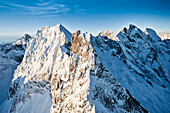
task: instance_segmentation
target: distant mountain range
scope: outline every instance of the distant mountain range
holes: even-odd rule
[[[157,34],[161,37],[162,40],[169,39],[170,39],[170,32],[161,32]]]

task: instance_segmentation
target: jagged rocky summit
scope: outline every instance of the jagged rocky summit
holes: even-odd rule
[[[8,98],[0,107],[0,112],[20,113],[26,112],[31,113],[44,113],[75,112],[90,113],[95,112],[99,113],[106,112],[132,112],[136,113],[155,112],[161,113],[170,111],[169,107],[170,103],[169,93],[170,95],[169,79],[170,71],[169,67],[170,57],[169,41],[162,41],[153,29],[146,29],[147,33],[145,33],[135,26],[130,24],[129,28],[125,28],[115,36],[114,33],[110,33],[107,31],[100,32],[98,36],[94,37],[89,33],[82,33],[79,30],[72,34],[64,27],[60,24],[53,27],[45,27],[38,31],[36,35],[31,39],[27,45],[22,61],[15,71],[8,93]]]

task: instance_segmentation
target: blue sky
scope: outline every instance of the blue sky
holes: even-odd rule
[[[33,35],[37,32],[35,31],[45,26],[53,26],[57,24],[61,24],[65,26],[69,30],[72,32],[76,31],[78,29],[82,30],[82,32],[90,32],[96,35],[101,31],[107,29],[111,31],[119,32],[122,28],[127,26],[130,24],[134,24],[143,29],[147,27],[153,28],[158,32],[166,31],[170,31],[170,0],[0,0],[0,39],[4,36],[14,37],[18,37],[22,36],[26,33]]]

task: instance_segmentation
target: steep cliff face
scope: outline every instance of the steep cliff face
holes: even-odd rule
[[[82,90],[79,95],[82,95],[82,92],[86,91],[82,97],[85,97],[82,101],[85,104],[87,99],[91,105],[90,109],[92,107],[94,108],[88,112],[146,112],[144,108],[140,106],[140,104],[129,94],[127,92],[114,78],[102,64],[100,60],[98,58],[97,54],[93,48],[94,45],[92,39],[94,38],[91,34],[87,33],[82,34],[79,30],[77,33],[74,33],[72,38],[71,53],[72,54],[71,58],[75,59],[75,55],[78,59],[74,61],[73,65],[71,65],[71,73],[77,78],[78,84],[77,82],[78,86],[77,88]],[[82,107],[87,105],[82,104],[80,108],[79,108],[81,112],[87,112],[87,110]]]
[[[11,81],[15,70],[17,67],[21,62],[24,56],[25,52],[26,45],[28,41],[31,37],[30,36],[26,34],[27,35],[25,35],[21,38],[16,41],[16,42],[5,44],[0,44],[0,93],[1,91],[0,96],[0,105],[6,98],[7,100],[7,93],[10,86]]]
[[[157,37],[154,39],[156,35],[154,31],[150,29],[147,30],[148,34],[146,34],[133,25],[129,25],[129,29],[126,28],[117,35],[118,40],[114,40],[109,36],[113,34],[106,32],[100,33],[97,37],[93,37],[90,33],[82,33],[78,31],[72,34],[65,28],[61,25],[57,25],[53,27],[45,27],[38,31],[35,37],[30,40],[21,63],[16,69],[9,91],[8,100],[1,107],[4,113],[6,112],[19,113],[26,112],[30,113],[35,112],[47,113],[72,112],[133,112],[169,112],[169,100],[168,96],[169,94],[169,71],[168,64],[164,62],[169,60],[168,46]],[[5,109],[6,106],[9,109]]]
[[[10,109],[11,112],[22,112],[20,108],[19,110],[18,108],[22,107],[20,103],[25,103],[25,101],[24,102],[18,102],[19,98],[18,100],[17,98],[24,93],[26,94],[33,95],[41,95],[39,99],[44,98],[44,93],[42,93],[36,90],[32,90],[36,85],[43,89],[45,93],[46,99],[47,97],[48,103],[45,105],[48,106],[47,111],[42,111],[45,112],[50,112],[51,105],[52,103],[50,94],[52,91],[51,92],[51,87],[53,87],[50,82],[51,78],[57,74],[56,72],[61,68],[62,68],[62,63],[66,61],[68,56],[66,53],[70,53],[68,51],[70,44],[69,40],[71,39],[71,35],[63,26],[59,25],[52,27],[46,27],[41,30],[38,31],[36,35],[30,42],[25,53],[23,60],[15,72],[13,80],[10,88],[9,95],[10,99],[13,99],[13,103]],[[28,91],[27,90],[21,91],[21,87],[25,87],[26,83],[28,86],[26,87],[30,87]],[[40,108],[44,106],[44,104],[43,99],[40,105],[37,103],[38,104],[34,106],[39,106]],[[23,96],[21,100],[28,100],[27,98],[29,98],[27,96]],[[37,109],[32,108],[30,112],[37,112]],[[39,82],[45,84],[45,86],[37,85]],[[32,83],[36,82],[35,84],[31,84],[31,86],[29,85],[30,81]],[[50,88],[46,88],[45,89],[46,85],[49,87],[50,85]],[[30,96],[30,100],[34,97]],[[31,101],[35,101],[36,100],[31,100]],[[28,103],[29,101],[26,101]],[[64,34],[67,33],[66,35]]]
[[[57,72],[56,76],[52,77],[52,82],[54,82],[52,90],[52,96],[55,100],[53,101],[52,112],[95,112],[95,110],[93,106],[91,104],[87,97],[89,91],[90,77],[89,72],[90,74],[90,68],[93,61],[93,59],[90,59],[93,57],[91,53],[92,53],[91,47],[90,46],[92,45],[87,44],[86,40],[83,35],[82,33],[81,36],[77,36],[81,33],[78,31],[79,32],[73,34],[72,38],[72,42],[69,55],[70,55],[67,60],[69,62],[65,62],[62,64],[67,65],[67,66],[62,67],[62,70],[57,70]]]

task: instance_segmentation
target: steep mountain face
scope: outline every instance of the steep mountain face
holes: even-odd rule
[[[42,112],[40,113],[77,112],[136,112],[134,113],[143,112],[170,112],[169,107],[170,103],[169,96],[169,68],[168,68],[170,59],[169,56],[169,41],[162,41],[152,29],[147,29],[147,34],[143,32],[134,25],[130,25],[129,29],[125,28],[116,36],[112,33],[105,31],[101,32],[97,37],[93,37],[90,33],[81,33],[79,30],[72,34],[60,24],[53,27],[45,27],[38,31],[35,37],[30,40],[27,46],[23,60],[16,70],[8,94],[8,100],[3,103],[0,107],[0,112],[7,113],[7,112],[16,113],[21,113],[25,112],[32,113]]]
[[[27,35],[25,35],[21,38],[16,41],[17,42],[5,44],[0,44],[0,74],[0,104],[7,98],[7,93],[9,89],[10,85],[14,72],[14,71],[21,62],[24,56],[25,52],[26,44],[31,37],[30,36],[26,34]]]
[[[78,31],[77,33],[73,34],[72,41],[71,51],[73,55],[74,54],[78,55],[78,59],[74,62],[76,62],[73,69],[76,74],[75,76],[82,77],[87,76],[90,81],[89,92],[88,99],[95,108],[95,112],[147,112],[129,93],[129,92],[122,87],[111,74],[103,65],[98,57],[98,55],[95,51],[94,48],[93,37],[88,33],[82,34]],[[84,83],[79,86],[83,86],[86,84]],[[77,67],[80,67],[80,70],[77,70]],[[86,65],[83,69],[82,65]]]
[[[151,112],[169,112],[169,89],[169,63],[170,59],[169,54],[169,48],[157,35],[153,30],[147,28],[148,35],[141,31],[140,29],[133,25],[129,25],[129,29],[125,28],[117,35],[120,41],[115,42],[115,41],[105,38],[104,40],[100,40],[100,36],[94,40],[95,49],[99,56],[103,64],[122,86],[129,90],[129,91],[141,104],[146,109]]]

